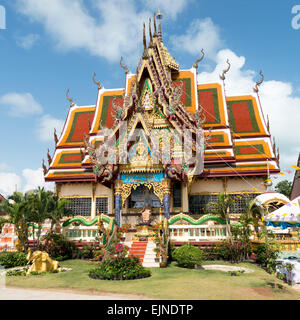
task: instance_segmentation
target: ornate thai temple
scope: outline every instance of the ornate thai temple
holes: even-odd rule
[[[290,198],[292,200],[300,196],[300,170],[296,170],[295,173],[293,181],[291,193]],[[300,167],[300,152],[299,154],[297,164],[298,167]]]
[[[95,217],[100,213],[116,218],[118,225],[127,224],[134,226],[141,221],[141,215],[146,205],[151,207],[152,215],[155,221],[164,217],[169,219],[182,213],[207,225],[209,219],[205,210],[207,203],[217,200],[217,195],[222,192],[253,198],[267,190],[269,175],[279,173],[279,156],[269,130],[269,123],[265,120],[258,96],[258,87],[262,81],[258,81],[254,90],[255,95],[239,96],[227,96],[224,89],[227,72],[230,72],[230,61],[224,61],[224,72],[212,83],[202,83],[197,80],[197,71],[205,52],[190,69],[183,71],[164,45],[161,28],[161,14],[159,13],[149,25],[148,44],[144,24],[143,37],[144,51],[138,63],[135,73],[131,73],[121,59],[120,64],[125,73],[124,88],[114,89],[106,89],[93,77],[98,89],[96,105],[78,106],[66,93],[71,105],[60,137],[55,134],[55,150],[52,156],[48,150],[48,167],[43,163],[45,182],[55,182],[58,197],[70,199],[70,206],[76,217],[83,217],[85,221],[95,221]],[[230,213],[233,220],[241,211],[241,202],[238,196]],[[70,238],[86,238],[82,234],[78,235],[68,234]],[[96,232],[89,223],[91,235]],[[215,216],[213,223],[218,223]]]

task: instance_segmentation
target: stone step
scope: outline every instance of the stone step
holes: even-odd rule
[[[146,267],[150,268],[155,267],[159,267],[159,263],[152,263],[148,262],[150,263],[143,263],[143,266]]]

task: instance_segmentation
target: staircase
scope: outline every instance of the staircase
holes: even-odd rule
[[[139,241],[132,241],[128,246],[130,247],[129,251],[128,256],[138,256],[144,267],[159,267],[159,262],[155,262],[156,253],[152,250],[155,248],[155,243],[153,242]]]

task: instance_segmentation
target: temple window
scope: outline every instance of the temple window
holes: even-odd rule
[[[173,208],[180,208],[182,207],[181,192],[181,183],[179,182],[175,182],[173,186]]]
[[[236,197],[237,195],[232,195],[234,199],[234,205],[230,207],[230,213],[235,214],[240,214],[245,212],[245,201],[248,201],[253,199],[259,195],[260,194],[254,193],[252,194],[247,195],[249,196],[243,195],[239,195],[241,197]]]
[[[190,213],[193,214],[202,214],[206,213],[204,211],[207,204],[211,202],[216,202],[218,199],[218,195],[191,195],[189,198],[189,205]]]
[[[138,186],[135,190],[133,189],[129,198],[128,204],[130,209],[135,208],[140,208],[138,209],[144,208],[146,203],[148,203],[151,207],[155,208],[159,208],[161,207],[161,203],[158,197],[154,194],[153,189],[149,190],[146,186],[142,185]]]
[[[108,212],[108,197],[96,197],[96,213],[97,215],[99,211],[100,214],[106,214],[107,216]]]
[[[70,201],[70,204],[69,204],[65,207],[71,210],[72,210],[73,214],[79,216],[91,216],[91,198],[85,197],[87,198],[82,197],[78,198],[65,198]]]

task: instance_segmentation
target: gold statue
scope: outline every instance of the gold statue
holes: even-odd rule
[[[29,269],[26,275],[30,275],[31,272],[35,271],[40,273],[45,272],[54,271],[58,269],[58,261],[53,260],[50,258],[48,253],[43,251],[36,251],[32,253],[30,248],[29,247],[27,258],[26,256],[27,261],[33,261],[33,263]]]
[[[152,214],[151,207],[148,203],[149,202],[147,202],[143,210],[142,215],[142,224],[149,224],[151,215]]]

